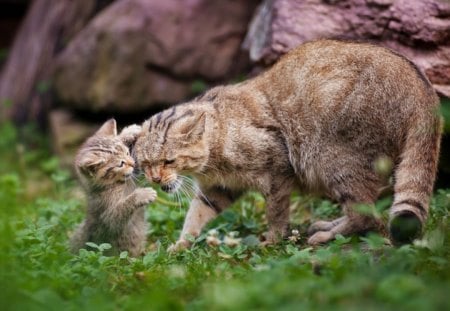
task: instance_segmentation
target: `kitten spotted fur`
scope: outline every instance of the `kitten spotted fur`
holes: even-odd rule
[[[137,188],[132,178],[135,161],[130,155],[129,148],[134,142],[141,128],[136,125],[127,127],[117,136],[115,119],[111,119],[104,124],[92,137],[88,139],[80,149],[76,157],[75,164],[76,172],[87,196],[88,203],[85,220],[77,229],[71,239],[71,250],[75,252],[86,247],[86,242],[103,243],[109,243],[113,246],[106,254],[117,254],[121,251],[128,251],[131,256],[140,256],[144,251],[146,241],[147,225],[145,218],[145,206],[156,199],[156,192],[151,188]]]
[[[346,215],[333,221],[320,221],[312,225],[308,242],[313,245],[329,241],[339,234],[346,235],[384,227],[380,220],[359,213],[353,208],[359,204],[374,204],[385,179],[376,172],[373,164],[380,158],[389,158],[393,163],[394,201],[390,211],[390,233],[395,243],[409,242],[419,234],[428,214],[429,201],[436,173],[441,133],[441,119],[439,115],[439,100],[426,77],[407,59],[387,49],[369,44],[324,40],[304,44],[285,55],[270,69],[254,78],[239,84],[217,87],[190,102],[166,110],[152,117],[143,124],[142,132],[136,143],[136,156],[148,179],[159,183],[170,192],[176,190],[180,183],[179,174],[192,174],[197,180],[202,194],[198,193],[191,203],[180,238],[171,249],[178,250],[189,246],[187,235],[198,236],[203,226],[231,204],[242,192],[251,189],[260,191],[266,197],[269,231],[268,242],[273,242],[287,233],[289,220],[289,197],[294,186],[306,191],[320,192],[339,202]]]

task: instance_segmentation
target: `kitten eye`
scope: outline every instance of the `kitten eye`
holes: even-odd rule
[[[165,160],[164,163],[165,165],[169,165],[174,163],[175,161],[175,159],[170,159],[172,160]]]
[[[119,167],[123,167],[125,165],[125,161],[121,161],[119,165]]]

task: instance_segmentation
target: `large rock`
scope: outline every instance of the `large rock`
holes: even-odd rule
[[[253,20],[244,45],[250,52],[250,56],[253,61],[262,62],[266,64],[271,63],[292,48],[304,42],[320,38],[340,38],[356,40],[369,40],[396,50],[416,63],[421,70],[425,72],[437,91],[442,95],[450,97],[450,2],[442,0],[308,0],[301,1],[290,0],[264,0]]]
[[[13,43],[8,52],[8,57],[2,68],[0,75],[0,121],[13,120],[17,123],[24,123],[30,121],[37,122],[43,125],[46,121],[48,110],[52,102],[52,98],[50,90],[50,75],[55,57],[62,48],[67,40],[69,40],[87,23],[89,19],[113,0],[85,0],[81,1],[63,0],[35,0],[30,3],[28,11],[16,35]]]
[[[241,71],[248,64],[246,54],[241,52],[240,47],[257,2],[236,0],[221,1],[199,0],[123,0],[114,3],[100,14],[82,31],[73,40],[59,58],[54,77],[55,88],[61,101],[77,108],[94,111],[123,112],[139,112],[155,105],[177,103],[192,95],[192,82],[199,80],[210,82],[219,82]]]
[[[71,111],[63,109],[57,109],[50,112],[49,117],[49,128],[53,150],[57,154],[62,165],[69,168],[72,168],[74,157],[80,145],[100,127],[102,123],[90,123],[76,117]]]

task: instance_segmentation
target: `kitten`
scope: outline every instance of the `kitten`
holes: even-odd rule
[[[117,136],[116,123],[114,119],[110,119],[91,137],[83,145],[76,156],[75,163],[76,172],[88,198],[88,204],[86,218],[71,238],[71,248],[73,252],[86,247],[86,242],[103,243],[109,243],[113,246],[106,254],[117,254],[121,251],[128,251],[131,256],[140,256],[144,251],[146,239],[147,226],[144,213],[146,205],[155,200],[156,192],[151,188],[136,188],[132,176],[135,163],[129,152],[129,147],[133,144],[141,128],[136,125],[127,127]]]
[[[168,109],[152,117],[144,123],[142,132],[135,145],[137,159],[148,179],[160,183],[167,191],[175,191],[181,183],[178,174],[192,174],[198,181],[201,192],[193,199],[186,217],[180,239],[171,249],[178,250],[189,246],[187,235],[198,236],[203,226],[231,204],[244,190],[253,189],[260,191],[267,200],[268,243],[275,242],[288,231],[290,193],[294,186],[307,191],[320,191],[340,203],[344,210],[345,216],[330,222],[320,221],[311,226],[309,244],[315,245],[329,241],[338,234],[347,235],[384,227],[380,220],[359,213],[353,208],[359,204],[374,204],[384,179],[374,168],[377,160],[389,158],[393,162],[394,188],[395,196],[390,212],[390,234],[395,243],[409,242],[419,234],[426,219],[437,166],[442,122],[439,116],[439,99],[425,76],[407,59],[387,49],[369,44],[324,40],[302,44],[284,56],[271,69],[252,79],[239,84],[214,88],[202,96],[182,105]]]

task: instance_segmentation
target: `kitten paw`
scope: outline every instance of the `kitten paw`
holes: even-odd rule
[[[190,246],[190,242],[186,240],[178,240],[177,242],[173,244],[168,247],[167,252],[170,253],[174,254],[175,253],[180,252],[189,248]]]
[[[317,245],[326,243],[334,239],[334,233],[333,233],[330,231],[318,231],[309,238],[307,242],[310,245],[315,246]]]
[[[134,124],[124,128],[119,135],[119,136],[124,143],[127,144],[132,144],[134,143],[141,132],[142,131],[142,127],[138,125]]]
[[[142,129],[143,128],[139,125],[135,124],[128,126],[123,129],[120,134],[121,136],[124,135],[131,136],[135,136],[139,135]]]
[[[157,195],[157,192],[152,188],[148,187],[146,188],[139,188],[134,191],[135,198],[137,205],[146,205],[152,202],[156,199]]]

